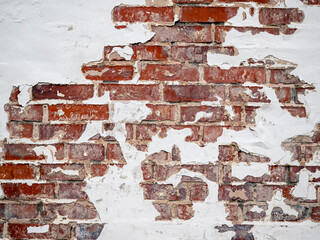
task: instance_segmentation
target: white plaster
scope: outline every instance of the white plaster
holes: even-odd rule
[[[55,146],[51,146],[49,145],[47,146],[38,146],[33,148],[34,152],[38,155],[36,156],[43,155],[46,157],[46,162],[48,163],[52,163],[57,162],[55,155],[57,150]]]
[[[245,163],[239,163],[237,164],[233,164],[232,167],[232,176],[237,178],[241,180],[242,179],[243,179],[247,176],[257,177],[261,177],[265,174],[267,174],[269,173],[269,169],[268,164],[264,163],[250,163],[250,165],[249,165]]]
[[[33,227],[29,227],[27,228],[27,232],[28,234],[37,233],[47,233],[49,230],[49,225],[43,225],[45,226]]]
[[[50,173],[57,173],[61,172],[63,174],[71,176],[77,176],[79,175],[79,171],[77,170],[73,170],[63,169],[59,167],[55,168],[53,168]]]
[[[317,192],[315,187],[313,183],[309,182],[309,179],[311,176],[310,172],[306,169],[302,169],[299,173],[299,181],[297,185],[295,187],[292,192],[292,195],[296,197],[301,198],[312,200],[316,200],[317,198]]]
[[[250,211],[252,212],[256,212],[259,213],[263,212],[263,209],[256,205],[254,205],[251,209]]]
[[[202,118],[211,118],[213,114],[213,112],[209,112],[199,111],[201,112],[197,112],[195,117],[194,121],[185,122],[186,126],[188,124],[196,123]]]
[[[113,53],[118,53],[120,57],[122,57],[126,60],[131,60],[132,54],[133,56],[133,51],[131,47],[127,46],[123,46],[125,47],[117,47],[113,48],[112,52],[107,56],[111,56],[109,55]]]
[[[21,106],[25,106],[30,100],[30,95],[31,85],[30,85],[24,84],[26,85],[20,85],[19,88],[20,93],[18,95],[18,101]]]

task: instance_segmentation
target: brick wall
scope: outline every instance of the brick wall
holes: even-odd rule
[[[122,122],[125,126],[125,143],[135,147],[135,151],[145,153],[146,157],[139,163],[142,176],[140,180],[141,199],[147,204],[151,202],[158,215],[148,221],[187,221],[197,216],[194,205],[204,203],[210,194],[215,194],[210,187],[212,183],[218,186],[217,199],[225,208],[227,224],[212,223],[222,236],[225,232],[234,232],[232,239],[256,239],[251,231],[254,225],[266,222],[302,222],[309,220],[316,223],[320,222],[320,190],[318,186],[320,166],[311,164],[320,147],[319,126],[315,125],[314,131],[290,138],[282,143],[283,148],[292,155],[292,164],[283,164],[279,161],[271,161],[270,157],[241,149],[241,142],[219,143],[219,139],[227,131],[241,132],[255,127],[261,119],[257,117],[263,108],[275,102],[293,118],[307,118],[306,106],[299,99],[299,95],[307,94],[315,86],[290,73],[297,67],[282,60],[271,57],[259,60],[252,58],[241,64],[227,69],[217,65],[208,65],[207,53],[237,57],[238,47],[225,45],[225,39],[230,31],[249,32],[253,35],[264,33],[274,35],[294,36],[297,29],[289,25],[303,23],[304,12],[296,8],[277,8],[271,0],[236,1],[222,0],[173,0],[173,4],[148,4],[144,6],[119,5],[112,10],[112,18],[118,29],[126,29],[129,23],[147,23],[154,36],[145,43],[104,47],[102,60],[83,64],[81,70],[88,84],[66,84],[42,83],[32,86],[28,103],[24,106],[19,103],[20,90],[18,86],[13,87],[11,95],[4,107],[8,117],[7,128],[10,138],[4,140],[0,176],[3,195],[0,203],[1,225],[1,237],[11,239],[97,239],[106,224],[99,221],[101,214],[89,198],[85,190],[88,179],[104,176],[110,168],[119,170],[125,168],[130,159],[126,159],[122,142],[113,134],[107,133],[118,131],[112,117],[115,111],[111,102],[144,103],[149,112],[142,120]],[[216,143],[218,158],[206,163],[185,162],[179,146],[173,145],[170,151],[149,152],[149,147],[156,136],[164,140],[170,131],[179,132],[186,129],[190,132],[185,139],[186,144],[194,144],[202,148]],[[242,3],[257,3],[250,8],[250,13],[258,18],[260,27],[230,25],[225,23],[237,15]],[[267,172],[258,176],[250,172],[242,178],[236,176],[235,171],[243,162],[247,166],[266,166]],[[314,196],[305,196],[298,193],[299,181],[307,171],[309,175],[307,182],[314,192]],[[82,139],[91,124],[99,125],[102,129],[86,139]],[[279,194],[286,206],[296,211],[296,215],[273,203]],[[180,181],[176,185],[167,182],[176,174],[181,174]],[[320,2],[309,0],[302,3],[318,6]],[[272,100],[265,89],[271,90],[277,98]],[[95,99],[105,99],[104,105]],[[130,55],[122,55],[128,48]]]

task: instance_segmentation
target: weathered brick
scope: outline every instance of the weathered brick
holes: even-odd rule
[[[218,101],[220,97],[221,99],[225,99],[225,87],[223,86],[219,86],[197,85],[166,85],[164,88],[164,100],[170,102],[190,102],[213,101]]]
[[[61,121],[74,121],[97,120],[108,120],[109,116],[109,110],[108,105],[90,105],[70,104],[59,104],[55,105],[50,105],[48,106],[49,116],[49,120],[54,121],[60,120]]]
[[[175,109],[177,108],[173,105],[165,105],[161,104],[157,105],[153,104],[146,104],[146,105],[152,112],[153,113],[149,114],[145,120],[154,121],[166,121],[166,120],[170,121],[174,121],[176,116]]]
[[[36,175],[36,168],[34,165],[22,164],[4,164],[0,165],[0,179],[35,179]]]
[[[303,169],[305,169],[312,173],[317,173],[315,172],[320,171],[320,167],[318,166],[308,166],[304,168],[305,167],[295,166],[291,166],[289,171],[290,181],[291,182],[295,183],[299,181],[299,172]],[[320,177],[314,177],[313,175],[312,179],[310,176],[309,181],[312,182],[320,182]]]
[[[41,122],[43,117],[43,106],[41,105],[27,105],[26,107],[22,107],[17,105],[12,105],[6,104],[5,106],[5,110],[8,114],[8,119],[11,121],[26,121]]]
[[[185,164],[181,165],[182,167],[183,168],[193,172],[195,172],[203,174],[208,180],[212,181],[217,182],[219,177],[219,167],[218,165],[214,165],[210,163],[208,164]]]
[[[291,35],[294,34],[297,29],[295,28],[288,28],[270,27],[266,28],[254,27],[239,27],[227,26],[223,26],[217,25],[219,26],[215,26],[215,42],[219,43],[223,43],[225,41],[225,37],[227,33],[233,29],[239,32],[251,32],[252,35],[254,35],[262,33],[266,33],[274,35],[280,35],[280,33],[287,35]]]
[[[234,145],[219,145],[219,151],[218,160],[222,162],[234,161],[235,160],[235,156],[238,152],[238,147]]]
[[[279,100],[280,103],[290,103],[291,101],[291,88],[283,87],[279,88],[274,88],[276,95]]]
[[[177,216],[179,219],[186,220],[191,219],[194,215],[194,210],[192,208],[193,204],[178,204],[176,207],[177,212]]]
[[[271,72],[270,79],[270,83],[274,83],[276,84],[280,83],[285,84],[296,84],[301,83],[301,80],[297,77],[293,75],[290,74],[290,72],[294,69],[272,69]]]
[[[151,81],[149,80],[170,81],[188,81],[192,82],[199,81],[199,73],[197,67],[193,65],[170,64],[142,64],[141,67],[140,80],[146,80]]]
[[[220,67],[212,66],[208,66],[204,68],[204,80],[210,83],[240,83],[251,82],[260,84],[266,82],[265,70],[264,68],[260,68],[238,67],[232,67],[229,69],[221,69]]]
[[[80,224],[77,224],[75,230],[75,235],[78,240],[98,239],[99,236],[103,229],[104,225],[105,224],[97,224],[99,223],[93,224],[89,224],[84,223]]]
[[[106,81],[123,81],[130,80],[133,78],[134,68],[132,65],[108,65],[104,63],[100,64],[94,65],[83,65],[82,67],[82,71],[84,74],[85,78],[89,80]]]
[[[107,173],[109,166],[105,164],[92,164],[91,167],[91,177],[99,177],[105,175]]]
[[[133,45],[132,48],[134,53],[133,54],[131,59],[134,60],[145,60],[150,61],[148,60],[157,61],[163,61],[167,60],[168,56],[168,51],[166,47],[165,46],[157,45],[146,45],[148,46],[142,45]]]
[[[54,220],[59,216],[64,216],[68,219],[93,219],[97,217],[98,215],[97,211],[94,206],[91,202],[78,201],[78,202],[69,203],[65,203],[61,204],[59,203],[43,204],[43,219],[46,221],[50,221]]]
[[[206,142],[216,142],[218,138],[222,135],[223,131],[223,127],[219,126],[205,126],[203,131],[203,141]]]
[[[118,22],[127,22],[131,23],[136,22],[174,22],[174,12],[173,7],[149,7],[139,6],[135,7],[127,6],[116,6],[113,10],[112,14],[113,18],[113,21]]]
[[[190,4],[203,3],[203,4],[207,3],[211,3],[214,1],[212,0],[173,0],[174,3],[183,4]]]
[[[79,139],[85,130],[86,128],[86,124],[41,124],[43,125],[39,125],[39,140],[47,140],[55,138],[66,140],[74,140]]]
[[[20,203],[22,204],[8,203],[4,203],[0,204],[0,216],[1,218],[10,219],[33,219],[37,218],[38,212],[38,205],[36,204],[26,204]]]
[[[208,185],[207,184],[203,182],[203,183],[196,184],[192,184],[190,188],[190,200],[193,201],[204,201],[208,195],[209,191],[208,189]]]
[[[169,204],[167,203],[153,203],[153,204],[155,208],[160,214],[160,216],[158,216],[154,219],[157,220],[171,220],[171,208]]]
[[[231,87],[230,88],[230,101],[235,102],[254,102],[269,103],[270,101],[267,97],[265,93],[262,91],[260,91],[264,88],[260,87],[247,87],[237,86],[233,86]]]
[[[232,7],[201,7],[191,6],[193,7],[185,6],[181,7],[180,20],[182,22],[205,22],[203,23],[212,22],[225,22],[236,15],[238,11],[238,8]]]
[[[10,134],[10,138],[32,138],[33,134],[33,125],[32,123],[10,122],[8,123],[7,124],[7,129]]]
[[[70,183],[59,183],[58,194],[57,198],[58,197],[60,199],[88,199],[88,196],[84,190],[86,183],[80,182],[72,182]]]
[[[270,159],[267,157],[261,156],[256,154],[244,152],[245,151],[239,151],[238,156],[239,161],[241,162],[245,162],[249,163],[252,162],[256,162],[265,163],[270,162]]]
[[[142,163],[141,166],[141,170],[143,175],[143,179],[146,181],[153,179],[154,172],[153,171],[153,165],[155,164],[151,163]]]
[[[243,207],[243,217],[245,221],[262,221],[264,220],[266,216],[266,212],[268,209],[268,205],[266,204],[261,204],[257,205],[255,204],[244,204]],[[261,210],[260,212],[254,211],[252,211],[252,209],[255,205],[256,206]]]
[[[1,186],[3,190],[4,195],[6,199],[33,199],[46,198],[53,199],[55,196],[54,192],[55,186],[55,184],[51,183],[34,183],[30,185],[23,183],[2,183]]]
[[[120,145],[117,141],[117,143],[108,143],[107,148],[107,159],[113,161],[111,162],[115,162],[125,164],[126,162],[124,158],[122,150]]]
[[[292,116],[296,117],[305,118],[307,115],[305,107],[295,106],[283,106],[280,108],[287,110]]]
[[[109,92],[110,98],[112,100],[128,100],[135,101],[133,100],[140,101],[156,101],[160,99],[159,86],[160,85],[138,85],[126,84],[122,85],[118,84],[101,84],[99,88],[99,96],[101,96],[105,94],[105,92]]]
[[[85,178],[85,172],[84,165],[82,164],[41,164],[40,169],[41,179],[44,180],[84,180]]]
[[[32,87],[32,96],[34,100],[51,99],[55,99],[76,100],[85,100],[93,97],[94,89],[93,90],[93,85],[87,85],[81,84],[83,85],[73,84],[38,84]]]
[[[291,194],[292,188],[295,186],[291,185],[264,185],[260,184],[255,187],[256,196],[256,200],[259,201],[271,201],[276,191],[282,191],[282,196],[287,199],[292,199],[293,197]]]
[[[45,224],[25,223],[9,223],[8,228],[8,232],[10,236],[14,239],[66,239],[70,239],[71,237],[71,227],[70,225],[60,224]],[[48,227],[48,231],[46,232],[42,232],[47,227]],[[37,233],[37,228],[41,229],[42,231],[38,232]],[[30,230],[34,228],[34,232]]]
[[[55,148],[56,152],[55,150],[54,157],[58,160],[62,160],[64,157],[64,145],[62,144],[46,145],[26,144],[5,144],[4,147],[4,159],[7,160],[44,160],[48,157],[42,154],[37,155],[36,151],[34,149],[38,147],[51,149]]]
[[[218,0],[218,2],[232,3],[241,2],[253,2],[257,3],[262,4],[272,3],[272,0]]]
[[[207,53],[209,52],[215,54],[223,54],[233,56],[235,53],[235,49],[232,47],[223,47],[201,46],[194,45],[184,46],[175,46],[175,45],[171,47],[171,58],[174,60],[182,62],[199,63],[206,63],[207,61]]]
[[[18,96],[20,93],[20,91],[19,86],[13,86],[11,92],[9,99],[9,101],[14,103],[18,103]]]
[[[225,204],[226,210],[228,214],[228,217],[227,215],[226,220],[231,221],[234,223],[236,223],[242,219],[242,210],[239,206],[238,202],[230,202]]]
[[[151,39],[152,41],[167,42],[194,42],[201,43],[210,42],[212,41],[211,36],[211,27],[209,26],[152,26],[152,30],[155,34],[153,38]]]
[[[255,122],[256,112],[259,108],[260,107],[252,106],[245,106],[245,113],[246,113],[245,117],[245,121],[248,123],[253,123]]]
[[[170,184],[160,184],[154,183],[156,184],[150,183],[142,183],[139,185],[143,188],[144,194],[144,199],[147,200],[169,200],[173,192],[173,186]]]
[[[69,159],[74,160],[87,160],[100,161],[104,160],[105,156],[104,152],[105,150],[103,145],[101,144],[70,144],[69,147]]]
[[[311,218],[313,221],[320,222],[320,207],[318,206],[314,207],[312,207]]]
[[[307,4],[310,5],[320,5],[320,0],[299,0],[302,1]]]
[[[181,169],[182,167],[178,165],[171,166],[169,165],[156,165],[155,168],[156,175],[155,177],[157,181],[164,181],[168,179],[168,178],[174,174],[178,173]]]
[[[200,106],[189,106],[187,107],[181,107],[180,121],[183,122],[194,122],[199,113],[211,114],[211,116],[206,116],[202,117],[196,121],[200,122],[219,122],[228,121],[232,120],[229,114],[225,109],[224,107],[220,107]],[[241,119],[241,108],[239,107],[232,107],[237,111],[233,111],[236,113],[234,117],[233,115],[233,120],[238,121]]]
[[[298,9],[296,8],[261,8],[259,12],[259,20],[261,24],[270,25],[276,25],[289,24],[293,22],[302,22],[304,18],[304,13]]]
[[[246,185],[220,185],[219,188],[218,197],[219,201],[249,201],[253,200],[253,189],[252,185],[248,184],[244,184]]]

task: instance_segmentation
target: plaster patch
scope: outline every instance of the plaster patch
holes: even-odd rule
[[[26,85],[20,85],[19,88],[20,93],[18,95],[18,101],[20,105],[24,107],[31,99],[30,96],[31,87],[33,86],[29,85],[25,84]]]
[[[27,228],[27,232],[28,234],[37,233],[47,233],[49,230],[49,225],[43,225],[45,226],[33,227],[29,227]]]
[[[57,162],[55,155],[57,150],[56,147],[52,146],[48,145],[50,146],[42,146],[34,147],[33,149],[37,156],[44,155],[46,158],[46,162],[48,163],[52,163]]]
[[[236,165],[232,165],[232,176],[235,177],[239,179],[243,179],[247,176],[257,177],[261,177],[265,174],[267,174],[269,173],[269,169],[268,164],[258,163],[250,163],[250,165],[249,165],[245,163],[240,163]]]
[[[302,169],[299,173],[299,179],[298,184],[297,184],[292,192],[292,195],[296,197],[301,198],[312,200],[316,200],[317,198],[317,193],[314,184],[309,182],[309,179],[311,176],[310,172],[306,169]]]
[[[69,170],[63,169],[59,167],[57,168],[51,169],[51,172],[49,173],[59,173],[59,172],[66,175],[73,176],[77,176],[79,175],[79,171],[77,170]]]

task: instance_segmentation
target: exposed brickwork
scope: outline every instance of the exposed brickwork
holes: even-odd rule
[[[262,107],[275,102],[294,117],[306,118],[308,113],[298,97],[315,88],[291,73],[296,67],[281,60],[270,57],[260,60],[249,59],[240,65],[225,69],[220,66],[208,64],[207,53],[234,56],[239,53],[235,46],[224,46],[226,36],[230,31],[249,32],[253,35],[262,33],[291,35],[296,32],[296,28],[289,28],[289,24],[302,22],[305,14],[297,8],[275,8],[271,0],[244,0],[240,1],[222,0],[173,0],[173,6],[137,6],[119,5],[112,10],[112,17],[117,29],[124,29],[128,23],[147,23],[154,35],[149,41],[125,46],[105,46],[102,61],[84,64],[81,70],[88,84],[59,84],[39,83],[31,88],[30,100],[26,106],[19,105],[18,97],[20,93],[19,87],[13,87],[9,100],[5,107],[8,117],[7,128],[10,139],[4,140],[0,175],[3,198],[0,204],[0,238],[4,232],[9,239],[97,239],[105,224],[98,223],[99,215],[86,192],[87,178],[104,176],[112,166],[124,167],[135,153],[131,152],[128,160],[122,144],[129,144],[135,147],[134,151],[146,152],[154,137],[165,138],[170,130],[189,130],[185,141],[201,147],[218,142],[225,130],[240,131],[256,126],[257,116]],[[272,162],[270,158],[241,149],[240,143],[224,144],[217,146],[218,158],[206,163],[186,163],[181,158],[180,149],[174,145],[171,152],[163,151],[150,154],[144,159],[140,159],[142,176],[140,184],[144,200],[151,201],[158,214],[154,220],[161,221],[176,220],[185,221],[197,216],[193,203],[204,203],[212,191],[210,184],[217,186],[217,200],[224,204],[227,216],[232,226],[222,225],[215,228],[221,233],[234,232],[232,239],[254,239],[251,229],[254,225],[247,225],[242,222],[270,221],[275,222],[299,222],[307,220],[320,223],[320,188],[311,184],[320,182],[320,166],[305,166],[315,158],[320,149],[320,130],[318,124],[311,134],[293,137],[282,143],[285,150],[292,153],[291,163],[284,165]],[[132,101],[143,103],[151,112],[140,121],[113,122],[114,101],[125,103]],[[262,24],[258,27],[246,26],[232,26],[225,24],[239,13],[239,6],[249,2],[257,3],[257,7],[251,9],[251,14]],[[114,134],[102,136],[98,133],[85,139],[85,134],[93,122],[97,123],[105,133],[118,130],[118,123],[125,124],[126,143],[118,142]],[[307,170],[309,175],[308,184],[316,190],[315,200],[296,196],[292,193],[299,183],[300,176]],[[250,172],[242,178],[237,176],[234,169],[243,165],[247,167],[258,165],[266,166],[267,172],[258,176]],[[268,205],[279,192],[288,207],[297,211],[297,215],[287,214],[282,207]],[[171,177],[176,177],[180,171],[190,172],[179,176],[179,182],[176,186],[167,182]],[[124,58],[119,51],[125,48],[132,49],[132,55]],[[320,5],[317,0],[302,0],[305,4]],[[266,88],[273,92],[277,99],[271,99],[266,92]],[[99,97],[107,100],[105,104],[92,101]],[[31,232],[30,228],[47,229],[43,232]],[[63,224],[58,223],[62,218]]]

